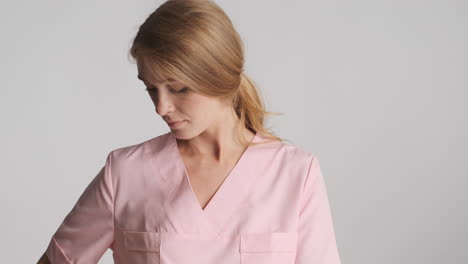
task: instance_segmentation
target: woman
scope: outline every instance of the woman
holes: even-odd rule
[[[53,236],[40,263],[97,263],[108,248],[112,250],[115,263],[160,263],[183,264],[188,263],[213,264],[226,263],[261,264],[265,263],[340,264],[326,190],[317,157],[296,146],[287,144],[266,130],[263,123],[266,112],[256,87],[243,72],[244,59],[242,42],[231,21],[218,5],[208,0],[169,0],[153,12],[140,27],[130,52],[137,65],[138,74],[155,106],[157,112],[170,127],[169,132],[138,144],[113,150],[108,155],[104,166],[89,185]]]

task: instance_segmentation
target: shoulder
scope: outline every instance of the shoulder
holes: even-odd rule
[[[280,142],[278,145],[280,150],[283,154],[284,158],[285,159],[289,162],[295,163],[299,163],[303,164],[304,162],[308,165],[315,156],[315,153],[298,145],[291,143],[284,142]]]
[[[289,144],[282,142],[281,144],[285,154],[284,162],[292,165],[288,166],[283,166],[289,168],[290,173],[289,177],[292,177],[296,183],[300,184],[299,188],[303,194],[303,190],[307,188],[313,188],[309,185],[314,185],[318,183],[317,180],[322,180],[323,175],[320,166],[320,164],[315,152],[309,150],[297,145]]]
[[[309,168],[315,158],[315,153],[303,147],[290,142],[291,141],[274,141],[260,146],[256,153],[258,154],[255,158],[256,164],[261,167],[261,164],[268,164],[266,165],[270,170],[274,170],[281,174],[285,174],[289,178],[293,178],[299,182],[303,182],[308,173]]]
[[[156,152],[160,152],[170,142],[171,132],[166,133],[162,134],[135,144],[120,147],[113,149],[109,152],[108,156],[111,156],[113,160],[118,160],[120,161],[125,160],[129,161],[131,160],[135,161],[136,160],[141,159]]]
[[[264,141],[265,144],[259,144],[257,149],[259,154],[265,157],[269,157],[276,162],[280,161],[284,164],[293,165],[301,165],[305,164],[308,165],[312,161],[315,156],[314,152],[306,149],[288,140],[286,141],[277,141],[269,142],[268,143],[269,139],[260,134],[256,142],[261,143]]]

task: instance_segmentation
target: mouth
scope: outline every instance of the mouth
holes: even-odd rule
[[[180,125],[184,123],[185,120],[183,120],[179,121],[170,123],[167,124],[172,128],[179,127]]]

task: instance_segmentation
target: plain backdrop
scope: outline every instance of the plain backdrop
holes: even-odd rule
[[[267,127],[320,158],[331,206],[338,247],[343,264],[363,264],[466,263],[468,258],[467,224],[468,130],[468,2],[461,0],[396,0],[314,1],[218,0],[218,4],[228,13],[245,42],[246,72],[259,86],[269,111],[284,113],[267,119]],[[42,1],[22,0],[0,2],[1,168],[1,224],[3,228],[0,243],[3,263],[35,263],[45,250],[51,237],[91,180],[104,164],[106,156],[113,149],[135,144],[170,131],[157,113],[137,76],[137,67],[127,59],[127,52],[139,25],[162,1]],[[112,263],[112,253],[109,249],[99,263]]]

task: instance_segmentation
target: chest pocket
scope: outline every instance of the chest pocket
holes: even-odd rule
[[[240,255],[242,264],[258,264],[262,263],[275,264],[294,264],[296,255],[297,243],[297,232],[266,232],[262,233],[242,233],[240,237]]]
[[[131,260],[132,263],[152,263],[156,264],[160,263],[160,254],[161,236],[159,232],[147,231],[123,231],[124,241],[124,246],[126,250],[126,255],[129,261]]]

